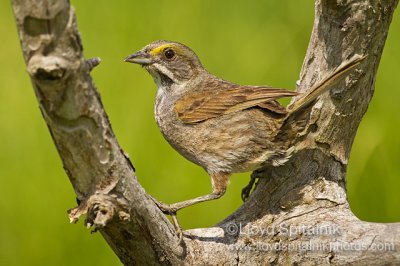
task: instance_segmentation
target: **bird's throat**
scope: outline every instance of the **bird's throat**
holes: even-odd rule
[[[174,80],[164,73],[158,69],[154,68],[147,68],[148,71],[153,78],[157,86],[158,87],[162,86],[163,87],[169,87],[173,85],[174,84]]]
[[[174,82],[171,78],[164,74],[160,72],[159,73],[161,86],[168,87],[172,86]]]

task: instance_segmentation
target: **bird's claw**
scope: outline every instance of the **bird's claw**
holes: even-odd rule
[[[247,200],[249,198],[251,191],[253,188],[254,184],[256,180],[256,179],[263,178],[262,171],[260,170],[255,170],[251,175],[250,181],[249,181],[248,185],[247,185],[243,188],[241,193],[241,197],[243,201],[243,202]]]
[[[173,216],[174,214],[176,217],[177,210],[178,212],[177,208],[174,208],[173,204],[165,204],[161,202],[157,201],[156,200],[156,204],[163,213],[169,215]]]
[[[243,188],[241,194],[242,201],[244,202],[249,198],[254,182],[251,182]]]
[[[165,214],[174,215],[176,216],[177,210],[176,208],[172,207],[172,205],[164,204],[160,206],[159,205],[160,210]]]
[[[175,228],[176,234],[178,237],[178,245],[181,245],[183,241],[183,232],[176,215],[176,212],[175,214],[171,214],[171,219],[172,217],[173,224]]]
[[[177,218],[177,212],[178,210],[175,206],[174,208],[174,204],[166,204],[161,202],[150,196],[151,198],[158,207],[163,213],[171,216],[172,220],[178,239],[178,245],[182,245],[181,244],[183,240],[183,232],[181,227]]]

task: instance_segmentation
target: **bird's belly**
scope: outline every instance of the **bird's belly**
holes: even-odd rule
[[[197,124],[185,124],[178,120],[173,112],[163,111],[160,108],[160,113],[156,115],[158,125],[165,138],[170,144],[175,149],[182,155],[189,160],[201,166],[210,173],[215,172],[225,172],[230,173],[251,171],[257,169],[264,162],[274,154],[274,145],[271,140],[276,131],[278,126],[277,122],[262,111],[255,109],[248,110],[207,120]]]

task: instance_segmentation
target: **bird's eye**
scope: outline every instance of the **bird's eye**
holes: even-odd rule
[[[164,53],[164,54],[167,59],[171,59],[175,56],[175,52],[171,49],[167,49]]]

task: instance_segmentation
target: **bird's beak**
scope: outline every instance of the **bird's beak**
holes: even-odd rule
[[[147,53],[143,51],[139,51],[135,53],[128,56],[123,60],[126,62],[135,63],[143,65],[147,65],[152,63],[151,56]]]

